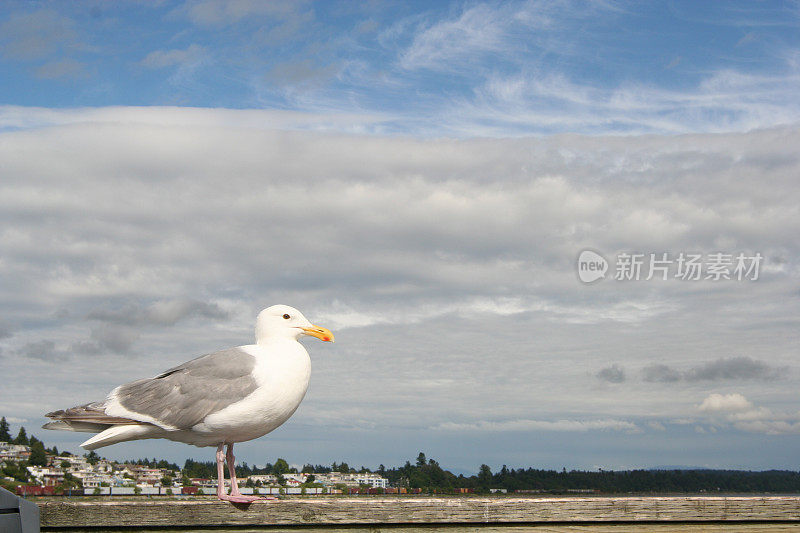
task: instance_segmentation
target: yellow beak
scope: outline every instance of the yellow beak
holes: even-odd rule
[[[330,330],[326,328],[313,325],[309,328],[303,327],[302,328],[307,335],[315,337],[320,339],[324,341],[334,342],[334,336]]]

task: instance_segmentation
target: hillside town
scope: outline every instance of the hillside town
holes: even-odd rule
[[[46,448],[42,442],[32,436],[28,438],[23,427],[13,440],[8,432],[8,425],[4,417],[0,422],[0,469],[2,485],[20,494],[31,495],[76,494],[103,495],[177,495],[214,494],[217,489],[216,476],[189,477],[198,470],[207,472],[211,465],[188,460],[187,464],[195,468],[181,468],[166,461],[147,460],[132,462],[118,462],[105,459],[92,452],[81,456]],[[280,458],[274,464],[238,479],[242,494],[338,494],[366,493],[379,494],[406,491],[390,487],[387,478],[363,468],[357,472],[342,464],[339,471],[327,468],[322,471],[315,471],[308,464],[299,471]]]
[[[260,467],[243,463],[236,470],[241,493],[258,495],[399,494],[488,494],[492,493],[553,494],[708,493],[713,492],[795,494],[800,492],[800,471],[788,470],[751,471],[690,468],[611,470],[560,470],[529,467],[509,468],[505,465],[493,472],[487,464],[480,464],[476,474],[453,473],[420,451],[415,460],[400,466],[379,465],[376,469],[352,468],[345,463],[293,466],[281,458]],[[78,455],[48,447],[34,436],[28,437],[23,427],[13,439],[5,418],[0,416],[0,486],[20,495],[127,495],[188,497],[216,494],[216,465],[212,462],[202,462],[186,459],[182,468],[165,460],[141,459],[117,462],[106,459],[94,452]]]

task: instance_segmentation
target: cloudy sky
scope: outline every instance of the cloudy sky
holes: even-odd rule
[[[30,431],[43,423],[45,411],[99,399],[120,382],[146,377],[197,355],[252,341],[255,314],[275,302],[293,305],[337,334],[335,345],[305,340],[314,364],[310,391],[294,418],[271,435],[239,446],[238,459],[260,464],[280,456],[293,463],[401,464],[422,450],[448,468],[476,472],[478,465],[620,469],[674,465],[759,469],[796,468],[800,437],[799,379],[800,279],[800,5],[790,2],[662,3],[608,2],[290,3],[237,0],[229,2],[3,2],[0,17],[0,413]],[[211,451],[158,440],[103,448],[107,457],[212,458]],[[589,249],[608,264],[604,279],[581,282],[577,259]],[[34,430],[47,443],[76,452],[85,435]],[[687,276],[682,259],[699,255],[700,274]],[[625,267],[629,257],[643,261],[639,275]]]

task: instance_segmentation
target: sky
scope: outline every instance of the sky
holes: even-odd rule
[[[47,411],[101,399],[119,383],[147,377],[200,354],[252,342],[255,315],[270,304],[290,304],[337,335],[335,345],[306,339],[313,366],[310,389],[295,416],[272,434],[237,446],[237,458],[257,465],[283,457],[292,464],[400,465],[422,451],[456,472],[476,472],[479,465],[593,470],[684,466],[749,469],[798,469],[800,406],[798,397],[800,170],[800,5],[796,2],[276,2],[182,2],[3,2],[0,12],[0,414],[51,445],[76,452],[87,435],[39,430]],[[104,456],[212,460],[212,450],[163,441],[142,441],[103,448]],[[591,257],[605,275],[588,283],[581,265],[579,257]]]

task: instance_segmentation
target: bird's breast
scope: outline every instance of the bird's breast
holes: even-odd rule
[[[296,340],[280,344],[263,346],[257,345],[242,348],[255,357],[256,363],[253,369],[253,376],[258,386],[256,390],[245,398],[207,417],[201,425],[204,432],[225,433],[227,438],[233,441],[249,440],[263,435],[275,429],[287,420],[295,411],[301,402],[307,390],[310,377],[310,359],[305,349]]]

